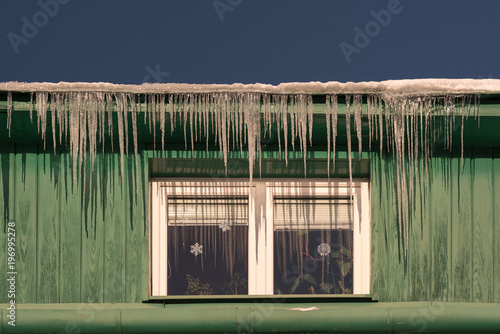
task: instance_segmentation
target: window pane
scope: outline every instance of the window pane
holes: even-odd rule
[[[168,252],[169,262],[168,295],[200,294],[231,295],[248,293],[247,283],[248,271],[248,198],[229,198],[168,198]]]
[[[276,198],[274,201],[274,229],[302,229],[306,228],[323,229],[352,229],[352,208],[350,198]]]
[[[274,200],[274,219],[275,223],[274,242],[274,282],[276,294],[339,294],[352,293],[353,285],[353,262],[352,205],[349,199],[279,199]]]

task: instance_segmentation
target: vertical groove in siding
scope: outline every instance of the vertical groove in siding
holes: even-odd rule
[[[500,302],[500,149],[496,148],[493,151],[492,185],[493,191],[493,200],[492,198],[493,206],[493,238],[494,244],[493,253],[493,302]]]
[[[142,220],[137,221],[142,225],[142,229],[138,226],[137,231],[141,238],[140,240],[142,245],[142,255],[140,263],[142,264],[141,277],[141,283],[138,293],[139,298],[145,300],[148,298],[150,285],[151,284],[150,277],[149,245],[149,225],[150,192],[149,185],[150,175],[150,171],[148,163],[148,156],[142,152],[139,164],[142,177],[139,178],[139,182],[142,182],[141,188],[142,190],[140,198],[142,201],[142,206],[139,206],[138,211],[142,213]]]
[[[120,300],[124,303],[127,299],[126,280],[128,267],[127,266],[127,238],[127,231],[130,225],[130,217],[127,216],[128,201],[131,196],[132,198],[135,191],[130,192],[130,190],[128,186],[127,181],[128,168],[124,167],[127,168],[127,172],[124,171],[123,180],[120,181],[122,195],[123,201],[122,206],[120,212],[122,219],[122,223],[121,244],[124,246],[120,249],[122,260],[122,268],[118,283],[121,287],[121,291]],[[126,167],[128,165],[128,161],[133,159],[131,156],[131,159],[128,159],[124,162]],[[120,178],[121,177],[121,173],[119,173]]]
[[[36,168],[34,172],[35,178],[34,187],[35,185],[35,203],[34,201],[35,209],[35,267],[35,302],[39,303],[39,279],[38,275],[39,271],[39,249],[38,231],[39,221],[38,213],[39,213],[38,207],[39,197],[38,189],[39,177],[39,160],[38,162],[39,154],[39,145],[36,145]]]
[[[432,199],[433,191],[432,193],[433,185],[432,178],[434,170],[435,158],[429,162],[429,169],[428,173],[429,177],[428,181],[425,182],[429,184],[428,188],[429,190],[426,195],[427,201],[424,209],[426,212],[426,217],[425,224],[428,230],[428,242],[421,244],[417,250],[417,252],[422,252],[422,249],[429,249],[428,258],[428,266],[429,278],[427,281],[427,293],[425,298],[432,301],[433,285],[433,277],[434,279],[432,256],[433,258],[432,239],[433,241],[432,228],[435,225],[429,222],[433,222],[434,218],[432,215],[432,210],[435,203],[433,197]]]
[[[470,237],[471,241],[470,256],[470,265],[469,269],[470,277],[470,287],[471,291],[470,302],[474,301],[474,289],[475,291],[474,284],[474,256],[473,252],[474,248],[474,229],[475,219],[474,212],[475,214],[474,197],[474,189],[475,169],[474,150],[471,150],[470,167],[470,173],[471,171],[470,178],[470,202],[466,205],[469,205],[471,209],[470,224],[470,228],[471,232]]]
[[[61,255],[62,241],[62,229],[61,225],[62,225],[61,219],[62,213],[62,200],[61,196],[62,192],[62,172],[60,175],[59,181],[57,185],[58,198],[57,207],[58,205],[59,228],[58,232],[59,236],[59,242],[57,246],[58,258],[59,262],[58,265],[58,271],[57,275],[59,280],[59,286],[57,300],[58,304],[62,302],[62,287],[61,289],[62,282],[61,278],[62,274],[61,265],[62,261],[61,259],[62,253]],[[62,152],[60,148],[57,156],[59,163],[58,167],[60,168],[62,165],[61,161],[62,157]]]
[[[448,212],[450,218],[448,225],[448,268],[446,268],[448,275],[446,301],[451,301],[453,293],[453,258],[453,225],[457,218],[453,212],[453,193],[456,189],[453,189],[453,182],[454,178],[453,171],[453,158],[449,159],[449,164],[448,187],[449,193],[448,197],[449,203],[448,202],[449,207]],[[453,157],[453,151],[451,156]]]
[[[102,169],[100,175],[104,175],[104,180],[102,179],[98,182],[97,186],[99,187],[98,191],[102,194],[103,226],[102,229],[102,271],[101,275],[102,281],[102,285],[100,293],[101,297],[101,300],[103,303],[107,301],[106,284],[106,274],[108,271],[106,264],[106,253],[107,249],[106,244],[106,232],[109,227],[108,225],[115,223],[107,220],[106,213],[108,211],[106,206],[110,195],[114,198],[114,193],[111,193],[107,188],[108,184],[107,184],[109,176],[106,163],[110,156],[110,155],[105,155],[102,160]],[[114,156],[111,154],[111,160]]]

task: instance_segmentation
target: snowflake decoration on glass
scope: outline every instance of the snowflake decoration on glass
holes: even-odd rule
[[[331,251],[331,246],[326,243],[322,243],[317,247],[318,251],[321,256],[327,256]]]
[[[223,232],[225,232],[229,230],[230,230],[231,222],[228,220],[224,220],[219,223],[219,228],[222,229]]]
[[[196,256],[204,252],[202,250],[203,246],[198,243],[193,244],[195,245],[191,245],[191,250],[190,252],[194,254]]]

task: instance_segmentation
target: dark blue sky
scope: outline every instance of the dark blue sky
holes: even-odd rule
[[[369,0],[364,1],[218,0],[135,1],[129,0],[88,1],[80,0],[49,0],[33,1],[3,1],[0,16],[0,81],[99,81],[130,84],[144,82],[227,83],[277,83],[295,81],[357,81],[417,78],[500,78],[499,1]]]

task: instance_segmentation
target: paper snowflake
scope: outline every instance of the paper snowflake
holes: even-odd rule
[[[190,252],[194,254],[196,256],[204,252],[202,250],[203,246],[198,243],[193,244],[195,245],[191,245],[191,250]]]
[[[230,228],[231,224],[229,220],[224,220],[219,223],[219,228],[222,229],[223,232],[225,232],[229,230],[230,230]]]
[[[322,256],[327,256],[331,251],[331,246],[326,243],[321,243],[318,247],[318,253]]]

